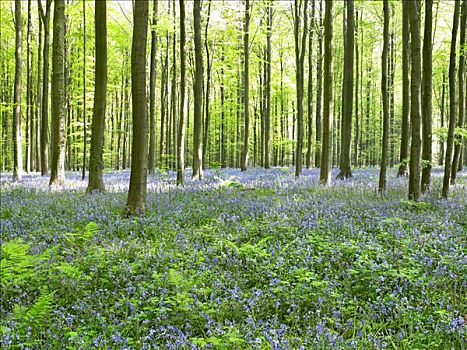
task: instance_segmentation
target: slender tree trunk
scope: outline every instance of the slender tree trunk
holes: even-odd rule
[[[453,21],[450,56],[449,73],[449,121],[448,126],[447,147],[445,157],[445,164],[443,181],[442,196],[447,199],[449,195],[449,187],[452,169],[452,161],[454,148],[455,128],[457,120],[457,112],[456,79],[456,51],[457,37],[459,24],[460,0],[455,0],[455,8]]]
[[[440,128],[444,128],[445,106],[445,101],[446,79],[446,74],[447,73],[443,72],[442,89],[441,96],[440,117]],[[439,154],[438,165],[441,166],[444,164],[444,157],[445,141],[443,137],[439,137],[439,150],[440,148]]]
[[[355,124],[354,145],[354,149],[353,160],[354,166],[358,166],[359,158],[358,154],[359,150],[359,144],[360,140],[359,136],[360,132],[359,117],[359,108],[360,104],[359,97],[360,76],[359,74],[360,66],[359,62],[360,58],[358,35],[359,16],[359,12],[356,10],[355,23],[355,32],[354,34],[357,39],[355,47],[355,62],[356,66],[355,83]]]
[[[170,158],[170,167],[176,171],[177,167],[178,155],[178,149],[177,144],[178,135],[177,128],[178,130],[177,117],[177,69],[176,46],[176,41],[177,37],[176,28],[176,1],[174,0],[172,10],[173,8],[173,28],[172,51],[172,72],[171,95],[171,119],[172,123],[171,125],[172,133],[171,138],[169,138],[171,147]],[[169,130],[168,136],[170,133],[170,125]]]
[[[432,74],[432,10],[433,0],[425,0],[425,22],[423,46],[423,66],[422,89],[422,166],[421,189],[422,193],[429,192],[431,181],[432,157]]]
[[[150,125],[148,167],[149,174],[154,174],[155,170],[156,136],[155,105],[156,83],[157,56],[157,34],[156,30],[158,11],[158,0],[153,0],[153,14],[152,18],[151,39],[150,74],[150,112],[149,110]]]
[[[87,114],[86,99],[87,101],[86,92],[86,0],[83,0],[83,10],[82,8],[83,16],[83,74],[83,154],[82,175],[82,179],[84,180],[86,172],[87,147]]]
[[[417,0],[407,2],[407,11],[409,18],[411,38],[411,59],[412,63],[411,70],[411,111],[410,116],[411,122],[412,136],[410,152],[409,175],[409,190],[408,199],[418,201],[421,195],[420,184],[420,164],[421,142],[421,80],[421,49],[420,26],[420,16],[421,2]]]
[[[178,139],[178,151],[177,174],[177,184],[183,184],[183,176],[185,152],[185,131],[186,125],[185,121],[186,91],[186,71],[185,44],[186,40],[185,19],[185,5],[184,0],[179,0],[180,12],[180,107],[179,116]]]
[[[27,71],[26,78],[27,76],[26,95],[26,116],[25,139],[25,148],[26,152],[25,157],[25,172],[27,173],[31,172],[32,151],[32,140],[33,134],[31,129],[33,125],[32,118],[32,78],[31,35],[31,0],[28,0],[27,7],[27,50],[26,67]]]
[[[249,33],[250,17],[251,13],[249,0],[245,0],[245,8],[243,34],[244,57],[243,78],[243,88],[244,130],[243,149],[241,163],[241,171],[246,171],[248,166],[249,148],[249,130],[250,126],[249,103]]]
[[[460,19],[460,40],[459,44],[462,49],[459,55],[458,82],[459,95],[458,104],[458,120],[457,124],[458,128],[463,128],[465,120],[465,96],[466,92],[465,77],[465,64],[467,47],[465,47],[466,41],[467,8],[467,0],[462,0],[462,9]],[[457,173],[458,171],[462,170],[462,161],[461,157],[463,140],[462,136],[455,136],[455,140],[453,162],[451,170],[451,183],[455,184]]]
[[[312,158],[312,139],[313,117],[312,119],[313,111],[313,80],[312,76],[313,72],[313,64],[312,62],[314,25],[315,9],[315,1],[312,1],[312,9],[310,21],[310,27],[308,43],[308,84],[307,107],[307,114],[308,118],[307,123],[308,130],[307,131],[307,143],[306,164],[306,168],[310,170]]]
[[[64,74],[65,28],[65,4],[64,0],[56,0],[54,4],[53,37],[52,79],[52,157],[50,185],[63,185],[65,180],[64,166],[65,160],[65,145],[64,130],[65,108],[65,98],[64,93],[65,87]]]
[[[41,79],[42,57],[42,20],[39,18],[38,46],[37,55],[37,66],[36,97],[35,102],[36,102],[35,125],[35,171],[38,172],[41,170],[41,163],[40,140],[40,130],[39,126],[40,124],[41,110],[42,90]]]
[[[383,0],[384,23],[383,38],[382,67],[381,87],[383,110],[383,127],[382,150],[380,171],[379,178],[379,185],[378,189],[380,194],[384,194],[386,191],[386,173],[388,162],[389,131],[389,102],[388,79],[388,59],[389,37],[389,20],[390,22],[389,5],[388,0]]]
[[[221,168],[227,168],[227,134],[226,136],[227,131],[225,113],[225,74],[224,70],[225,58],[224,49],[222,46],[221,63],[221,69],[220,67],[221,73],[220,91],[221,105],[221,159],[220,164],[221,162]]]
[[[106,108],[107,82],[107,35],[106,12],[106,1],[96,1],[95,6],[95,51],[96,55],[95,72],[95,81],[94,104],[92,126],[91,146],[89,168],[89,179],[87,192],[100,192],[105,191],[102,172],[104,167],[103,160],[104,136]]]
[[[50,28],[50,8],[53,0],[47,0],[45,12],[42,7],[42,2],[38,0],[40,15],[43,24],[44,32],[43,62],[42,94],[41,115],[41,174],[44,176],[49,174],[49,161],[48,152],[49,144],[48,125],[49,117],[48,119],[49,81],[49,50]]]
[[[272,4],[273,0],[268,1],[267,14],[266,51],[266,73],[265,96],[265,107],[264,130],[264,167],[269,170],[270,167],[271,136],[271,62],[272,50],[271,43],[272,31],[273,11]]]
[[[21,102],[21,93],[22,85],[21,87],[22,67],[22,27],[21,4],[21,0],[15,0],[15,74],[14,97],[13,124],[13,144],[14,150],[13,157],[14,161],[13,174],[13,181],[20,181],[22,178],[23,169],[22,148],[22,140],[21,123],[22,119]]]
[[[323,55],[323,31],[322,8],[322,1],[320,1],[319,19],[318,38],[318,45],[317,68],[317,74],[316,78],[317,82],[316,103],[316,125],[315,129],[316,139],[315,162],[315,167],[320,167],[321,161],[322,139],[322,81],[323,73],[322,69]]]
[[[149,3],[146,1],[136,1],[134,4],[133,23],[134,23],[132,44],[131,59],[132,96],[133,130],[130,183],[127,202],[125,210],[125,215],[129,216],[134,215],[144,215],[147,185],[147,130],[148,132],[147,113],[146,82],[146,59]]]
[[[202,166],[204,170],[207,165],[206,163],[208,159],[209,138],[210,122],[210,111],[209,106],[210,98],[211,80],[212,60],[210,57],[208,33],[209,24],[211,11],[211,7],[212,1],[208,0],[208,11],[206,20],[205,33],[205,38],[204,43],[206,55],[206,78],[205,97],[203,101],[205,109],[204,116],[203,140],[202,145],[203,151]]]
[[[402,32],[402,113],[401,136],[400,152],[399,161],[400,163],[397,176],[399,177],[408,175],[409,142],[410,138],[410,121],[409,117],[410,113],[410,91],[409,62],[410,31],[409,26],[408,1],[404,1],[402,4],[402,19],[403,23]]]
[[[347,21],[344,35],[346,36],[344,51],[344,73],[343,82],[342,111],[341,134],[340,171],[337,177],[339,179],[344,179],[352,177],[350,151],[351,147],[353,94],[353,73],[354,51],[355,26],[354,15],[354,0],[348,0],[346,3],[346,17]]]
[[[306,47],[306,37],[308,33],[307,10],[308,0],[294,0],[294,29],[295,49],[296,71],[296,86],[297,108],[297,138],[295,160],[295,176],[299,177],[301,173],[302,169],[303,143],[304,133],[303,101],[304,93],[304,62]],[[303,16],[303,28],[301,23]],[[301,28],[302,33],[299,32]],[[300,38],[300,33],[301,35],[301,41]]]
[[[203,171],[202,166],[203,162],[202,133],[202,117],[203,95],[203,64],[202,49],[201,26],[201,0],[195,0],[193,8],[194,24],[195,73],[194,92],[194,124],[193,147],[193,178],[202,179],[203,175]]]
[[[332,123],[332,101],[333,97],[332,84],[332,48],[333,26],[333,0],[325,1],[324,37],[324,64],[323,87],[323,133],[322,150],[320,168],[320,183],[324,185],[328,185],[330,181],[330,164],[331,138],[331,132],[330,127]]]

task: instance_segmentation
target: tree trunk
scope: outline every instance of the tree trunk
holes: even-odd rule
[[[271,46],[272,28],[273,13],[272,2],[273,0],[268,1],[267,14],[266,44],[266,63],[265,61],[266,69],[265,95],[264,136],[264,167],[269,170],[270,167],[271,133],[271,62],[272,50]]]
[[[410,31],[409,26],[408,1],[404,1],[402,4],[402,17],[403,22],[402,33],[402,115],[401,134],[401,138],[399,162],[400,162],[397,177],[406,177],[408,173],[409,142],[410,138],[410,121],[409,117],[410,111],[410,95],[409,59]]]
[[[244,126],[244,130],[243,149],[241,163],[241,171],[246,171],[248,165],[249,149],[249,130],[250,126],[249,103],[249,40],[250,10],[250,5],[249,0],[245,0],[245,10],[243,28],[243,36],[244,56],[243,79],[243,92]]]
[[[203,176],[202,162],[203,158],[202,137],[202,117],[203,95],[203,65],[202,48],[201,25],[201,0],[195,0],[193,8],[194,24],[194,38],[195,60],[195,70],[194,93],[194,119],[193,152],[193,172],[192,177],[201,180]]]
[[[299,178],[302,168],[303,145],[304,131],[303,108],[304,86],[304,60],[306,49],[306,37],[308,33],[307,10],[308,0],[303,0],[303,10],[302,7],[302,0],[294,0],[294,29],[295,49],[296,71],[296,86],[297,108],[297,138],[295,158],[295,176]],[[301,18],[303,15],[303,26],[300,41]]]
[[[315,132],[316,136],[315,163],[315,167],[320,167],[321,161],[322,139],[322,81],[323,45],[323,31],[322,8],[322,1],[320,1],[319,20],[318,33],[318,46],[317,67],[316,78],[317,82],[316,103],[316,117],[315,124],[316,122]]]
[[[43,24],[44,32],[43,61],[42,95],[41,114],[41,173],[43,176],[49,174],[49,163],[48,150],[49,146],[48,125],[48,119],[49,81],[49,51],[50,29],[50,9],[52,0],[47,0],[45,12],[43,11],[42,2],[38,0],[40,15]]]
[[[411,38],[411,60],[412,64],[411,69],[411,111],[410,115],[412,134],[410,153],[409,174],[409,188],[408,199],[418,201],[421,195],[420,186],[420,162],[421,140],[421,90],[421,49],[420,26],[420,14],[421,4],[419,0],[407,1],[407,11],[409,18]]]
[[[333,97],[332,84],[332,48],[333,26],[333,0],[325,1],[324,37],[324,64],[323,87],[323,130],[322,134],[323,138],[322,145],[322,150],[320,166],[320,183],[324,185],[328,185],[330,181],[330,162],[331,140],[331,133],[330,126],[332,123],[332,101]]]
[[[344,35],[346,37],[344,49],[344,72],[343,83],[344,87],[342,99],[342,113],[341,132],[340,167],[340,172],[337,177],[339,179],[344,179],[352,177],[350,152],[351,144],[352,125],[353,83],[354,40],[355,36],[354,7],[354,0],[348,0],[346,3],[346,17],[347,21]]]
[[[355,124],[354,145],[354,149],[353,160],[354,166],[358,166],[359,158],[358,154],[359,150],[359,144],[360,140],[359,136],[360,132],[359,117],[360,113],[359,112],[359,92],[360,76],[359,70],[361,69],[359,60],[360,60],[359,44],[358,37],[359,13],[360,12],[356,11],[355,24],[355,37],[357,38],[355,48],[355,62],[356,66],[355,83]]]
[[[383,36],[382,66],[381,86],[383,110],[383,126],[382,149],[381,162],[379,178],[379,185],[378,189],[380,194],[384,194],[386,191],[386,173],[388,162],[389,131],[389,102],[388,79],[388,59],[389,37],[389,23],[390,17],[388,0],[383,0],[384,23]]]
[[[185,5],[184,0],[179,0],[180,12],[180,107],[179,116],[178,139],[177,148],[178,146],[177,179],[177,184],[183,184],[183,176],[185,152],[185,124],[186,88],[186,71],[185,44],[186,40],[185,19]]]
[[[82,176],[82,180],[84,180],[86,173],[87,144],[87,114],[86,99],[87,101],[86,92],[86,0],[83,0],[83,9],[82,7],[83,15],[83,68],[82,66],[83,74],[83,153]]]
[[[65,158],[65,145],[64,130],[65,108],[65,98],[64,94],[65,86],[64,76],[65,26],[65,4],[64,0],[55,0],[54,5],[53,36],[52,80],[52,156],[50,185],[63,185],[65,180],[64,166]]]
[[[155,170],[156,136],[155,105],[156,81],[157,57],[156,58],[157,51],[157,34],[156,30],[158,11],[158,0],[153,0],[153,12],[151,32],[151,43],[150,66],[150,108],[149,112],[150,124],[148,164],[148,170],[149,174],[154,174]]]
[[[460,40],[459,44],[462,49],[460,52],[459,60],[458,77],[459,100],[458,101],[458,120],[457,124],[458,128],[463,128],[465,119],[465,96],[466,92],[465,79],[465,59],[467,48],[465,47],[466,39],[467,6],[467,0],[462,0],[462,9],[460,19]],[[463,139],[459,134],[455,139],[453,162],[451,170],[451,183],[455,183],[458,170],[459,172],[463,167],[458,165],[462,164],[461,156]]]
[[[28,0],[27,11],[27,65],[26,63],[27,71],[27,83],[26,92],[27,96],[26,111],[26,117],[25,140],[26,151],[25,158],[25,169],[26,173],[30,173],[32,166],[32,152],[33,130],[33,117],[32,108],[33,104],[32,97],[32,62],[31,39],[31,0]]]
[[[205,32],[205,39],[204,43],[206,54],[206,83],[204,103],[205,110],[204,115],[203,141],[202,144],[203,151],[202,166],[204,170],[207,165],[208,155],[210,120],[210,109],[209,105],[210,99],[211,79],[212,61],[210,57],[208,34],[209,23],[211,11],[211,7],[212,1],[208,0],[208,8],[206,21]]]
[[[133,129],[131,167],[130,183],[127,202],[125,210],[125,215],[129,216],[134,215],[144,215],[147,185],[147,133],[148,129],[147,120],[146,74],[146,57],[147,41],[148,19],[148,1],[136,1],[134,4],[133,32],[131,58],[132,99]]]
[[[35,103],[36,101],[35,126],[35,171],[38,172],[41,170],[41,163],[40,140],[40,130],[39,126],[41,113],[41,107],[42,91],[41,78],[42,56],[42,22],[40,18],[39,19],[38,46],[37,55],[37,78],[36,85],[37,83],[36,92],[36,96]]]
[[[433,0],[425,0],[425,21],[423,47],[423,66],[422,89],[422,166],[421,189],[422,193],[429,192],[431,181],[432,157],[432,74],[432,10]]]
[[[89,169],[89,179],[87,192],[100,192],[105,191],[105,186],[103,180],[103,153],[106,107],[107,81],[107,36],[106,13],[106,1],[95,1],[95,51],[96,55],[95,68],[95,83],[94,102],[91,143]]]
[[[20,181],[22,178],[23,169],[22,148],[22,142],[21,123],[22,119],[21,102],[21,92],[22,62],[22,28],[21,5],[21,0],[15,0],[15,74],[14,97],[13,124],[13,144],[14,150],[13,157],[14,161],[13,172],[13,181]]]
[[[449,118],[447,142],[447,147],[445,157],[445,163],[442,192],[442,196],[447,199],[449,195],[449,187],[452,168],[452,163],[454,144],[455,127],[457,119],[456,78],[456,50],[457,36],[459,24],[460,0],[455,0],[455,7],[453,21],[450,55],[449,72]]]
[[[445,101],[446,79],[446,74],[447,73],[443,72],[442,89],[441,96],[440,117],[440,128],[444,128],[445,106]],[[439,154],[438,165],[441,166],[444,164],[444,156],[445,142],[444,137],[440,136],[439,139],[439,150],[440,148]]]

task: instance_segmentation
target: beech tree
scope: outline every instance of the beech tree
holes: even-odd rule
[[[22,55],[22,25],[21,4],[21,0],[15,0],[15,71],[14,100],[13,123],[13,141],[14,153],[13,180],[17,181],[22,179],[23,166],[22,157],[22,138],[21,123],[22,119],[21,98],[22,62],[23,64]]]
[[[130,182],[128,197],[124,213],[128,216],[137,215],[144,215],[147,186],[147,135],[148,127],[146,89],[146,58],[147,42],[148,20],[148,1],[137,1],[134,3],[133,22],[134,27],[133,31],[131,57],[131,82],[133,121],[132,130],[133,134],[132,143],[131,169]]]
[[[52,106],[52,155],[50,185],[63,185],[65,180],[65,143],[64,130],[65,108],[65,84],[64,69],[65,37],[65,4],[64,0],[55,0],[54,5],[53,34],[53,47],[52,70],[52,94],[51,98]]]
[[[457,37],[459,24],[460,0],[455,0],[455,8],[453,17],[453,21],[451,43],[448,80],[449,80],[449,118],[448,127],[447,144],[445,156],[445,161],[442,194],[443,198],[448,198],[449,194],[449,190],[452,168],[452,162],[454,147],[455,128],[457,120],[457,110],[456,67],[456,63]]]
[[[194,0],[193,4],[194,30],[194,49],[195,61],[194,94],[194,118],[193,141],[193,178],[197,178],[201,180],[203,176],[202,161],[203,154],[202,153],[202,117],[203,95],[203,64],[202,49],[201,26],[201,0]]]
[[[185,4],[184,0],[179,0],[180,12],[180,82],[180,101],[179,122],[177,144],[178,149],[177,176],[177,184],[183,184],[183,176],[185,152],[185,131],[186,125],[185,121],[186,93],[186,71],[185,44],[186,40],[185,19]]]
[[[322,146],[320,168],[320,183],[328,186],[330,179],[330,169],[331,135],[332,113],[332,101],[333,97],[332,82],[332,49],[333,27],[333,0],[325,1],[324,35],[324,63],[323,86],[323,119],[322,142]]]
[[[95,191],[100,192],[105,191],[102,171],[104,166],[103,161],[103,151],[104,139],[105,121],[107,90],[107,32],[106,9],[106,1],[95,1],[95,50],[96,54],[95,73],[95,81],[94,104],[92,124],[92,131],[90,155],[89,170],[89,179],[87,192],[91,192]]]
[[[353,75],[355,27],[354,14],[354,0],[348,0],[345,2],[346,8],[346,19],[344,47],[344,72],[343,83],[342,106],[341,140],[340,165],[340,171],[337,177],[339,179],[344,179],[352,177],[350,151],[351,147],[353,94]]]
[[[249,102],[249,37],[250,15],[251,17],[250,9],[250,5],[249,0],[245,0],[245,6],[243,28],[243,51],[244,55],[243,76],[243,104],[244,126],[244,133],[242,154],[241,163],[241,171],[246,171],[248,166],[249,150],[249,131],[250,125]]]

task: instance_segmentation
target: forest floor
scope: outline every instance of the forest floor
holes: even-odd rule
[[[1,347],[5,349],[195,349],[199,348],[236,349],[464,349],[467,336],[467,173],[461,173],[448,201],[440,199],[442,169],[433,170],[433,191],[418,204],[407,200],[407,179],[396,178],[393,170],[388,173],[388,195],[383,198],[376,193],[378,169],[355,170],[353,179],[334,183],[328,188],[317,185],[318,170],[305,170],[302,178],[294,179],[292,168],[269,170],[251,169],[244,173],[234,169],[208,171],[204,181],[190,181],[188,170],[185,186],[176,187],[174,172],[152,175],[148,179],[147,215],[143,218],[126,219],[121,216],[129,181],[129,171],[105,173],[106,194],[85,195],[86,181],[81,181],[78,173],[67,173],[66,188],[48,188],[48,179],[35,174],[25,176],[22,183],[10,183],[10,174],[3,174],[1,181]]]

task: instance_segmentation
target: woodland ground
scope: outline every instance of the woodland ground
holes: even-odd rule
[[[291,168],[269,170],[251,169],[244,174],[237,170],[210,170],[202,182],[190,180],[188,170],[185,186],[176,188],[173,172],[149,176],[147,215],[143,218],[126,219],[121,216],[129,180],[129,171],[104,174],[108,193],[92,195],[84,194],[86,184],[77,173],[67,173],[66,188],[48,189],[48,179],[35,174],[25,176],[22,184],[10,183],[10,174],[3,174],[1,182],[1,346],[5,349],[189,349],[205,348],[226,349],[464,349],[466,343],[467,295],[467,174],[462,172],[448,202],[439,198],[442,169],[434,169],[433,191],[419,203],[407,201],[406,179],[396,178],[392,170],[388,176],[388,195],[382,199],[376,192],[378,169],[355,170],[353,180],[334,182],[329,189],[317,185],[318,170],[306,170],[300,179],[295,179]]]

